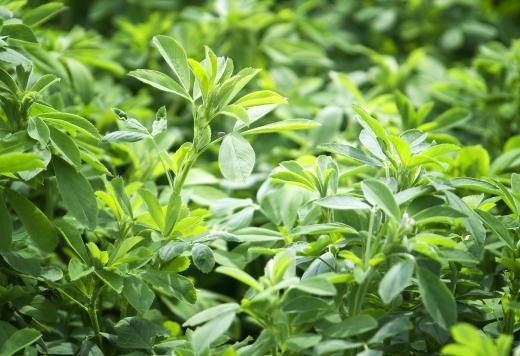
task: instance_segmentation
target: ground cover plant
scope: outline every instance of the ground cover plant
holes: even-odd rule
[[[520,355],[520,75],[520,4],[516,1],[378,1],[254,0],[180,1],[146,0],[52,1],[0,0],[0,355],[248,355]]]

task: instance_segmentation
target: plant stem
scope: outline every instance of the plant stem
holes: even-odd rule
[[[99,296],[104,286],[98,288],[94,287],[94,291],[91,297],[88,309],[88,313],[94,330],[98,345],[101,349],[102,345],[102,340],[100,326],[98,317],[97,312],[97,307]]]
[[[373,207],[370,212],[369,224],[368,229],[367,237],[365,245],[365,252],[363,256],[363,263],[365,268],[368,267],[368,263],[370,259],[371,251],[371,245],[373,232],[373,228],[375,217],[375,210]]]
[[[162,159],[161,151],[155,140],[155,138],[150,134],[148,134],[152,141],[155,149],[158,155],[160,161],[168,180],[169,185],[173,188],[174,184],[173,185],[173,180],[171,176],[167,165],[163,158]]]
[[[369,267],[369,268],[365,277],[365,278],[361,284],[357,287],[353,305],[352,306],[350,315],[353,316],[358,315],[361,310],[363,300],[366,294],[367,290],[372,278],[374,271],[373,267]]]
[[[196,153],[194,155],[189,157],[186,162],[182,167],[180,171],[178,176],[176,176],[173,185],[173,194],[178,195],[181,193],[184,184],[190,170],[194,164],[199,155],[200,154]]]

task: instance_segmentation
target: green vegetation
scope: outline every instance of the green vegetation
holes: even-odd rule
[[[226,0],[202,1],[134,0],[64,1],[0,0],[0,356],[17,355],[204,355],[230,356],[239,355],[421,355],[494,356],[520,355],[520,27],[520,1],[463,0],[425,1]]]

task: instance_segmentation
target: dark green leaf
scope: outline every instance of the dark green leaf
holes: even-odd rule
[[[63,203],[72,216],[73,216],[81,223],[91,229],[95,229],[97,222],[97,202],[93,191],[88,181],[81,173],[76,171],[74,167],[71,166],[62,159],[56,158],[52,161],[55,173],[59,192],[63,200]]]

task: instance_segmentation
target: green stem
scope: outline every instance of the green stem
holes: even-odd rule
[[[373,267],[369,267],[365,278],[363,282],[357,287],[353,305],[352,306],[350,315],[353,316],[358,315],[361,310],[362,305],[369,285],[371,281],[374,271]]]
[[[101,332],[97,311],[97,306],[99,297],[104,286],[97,288],[95,287],[94,291],[91,297],[88,309],[88,313],[94,330],[98,345],[101,349],[102,345],[102,341]]]
[[[371,245],[373,232],[373,228],[375,217],[375,210],[373,207],[370,212],[369,224],[368,229],[367,237],[365,245],[365,252],[363,256],[363,263],[365,268],[367,268],[371,253]]]
[[[180,171],[178,176],[175,177],[175,180],[173,184],[173,194],[176,195],[180,195],[183,186],[190,170],[198,157],[198,153],[196,153],[196,154],[188,158],[187,162],[184,164]]]
[[[172,183],[174,183],[167,165],[163,158],[161,154],[161,151],[154,138],[150,133],[149,136],[151,139],[153,143],[155,149],[158,155],[160,161],[168,180],[169,185],[173,188],[174,184]]]

